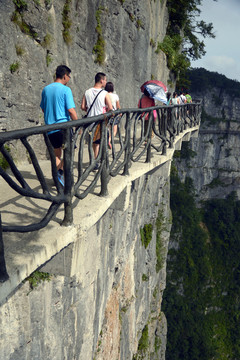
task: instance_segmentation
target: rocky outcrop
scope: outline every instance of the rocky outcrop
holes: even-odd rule
[[[185,153],[185,157],[179,161],[175,159],[178,163],[179,173],[183,180],[186,176],[190,176],[193,180],[197,195],[199,200],[206,200],[212,198],[224,198],[234,191],[240,196],[240,164],[239,160],[240,144],[240,98],[234,96],[232,97],[221,89],[212,87],[212,89],[205,92],[193,92],[193,98],[203,99],[203,116],[198,138],[192,138],[190,142],[184,145],[188,148]]]
[[[197,92],[197,91],[192,94],[195,99],[202,99],[204,109],[206,113],[210,116],[214,118],[226,120],[231,121],[235,121],[239,122],[240,116],[240,98],[232,95],[222,89],[222,88],[213,87],[210,89],[208,89],[204,92]],[[203,122],[202,127],[206,127]]]
[[[69,85],[72,89],[79,118],[81,117],[80,105],[85,89],[93,85],[95,74],[99,71],[105,72],[109,81],[115,83],[115,90],[119,95],[122,108],[136,107],[140,92],[140,85],[153,77],[167,83],[170,75],[166,65],[166,57],[162,52],[156,53],[156,44],[161,42],[165,34],[168,19],[166,5],[166,1],[140,0],[141,1],[121,0],[23,0],[16,1],[2,0],[1,5],[0,22],[1,26],[0,39],[1,43],[0,54],[1,63],[0,78],[0,131],[6,131],[43,124],[43,116],[39,106],[40,102],[41,92],[44,86],[52,82],[57,65],[64,63],[72,69],[72,77]],[[19,155],[20,148],[14,143],[13,150],[21,161],[26,156],[24,151]],[[41,147],[42,139],[35,138],[33,146],[42,155]]]

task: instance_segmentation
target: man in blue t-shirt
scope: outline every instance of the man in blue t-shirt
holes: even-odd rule
[[[52,124],[66,122],[71,120],[77,120],[77,115],[75,109],[75,104],[73,98],[72,92],[70,88],[66,86],[70,79],[70,75],[71,71],[68,67],[64,65],[59,65],[56,70],[56,79],[54,83],[48,85],[43,89],[42,94],[41,102],[40,106],[44,114],[44,118],[45,124]],[[49,139],[54,148],[54,152],[56,157],[56,164],[58,171],[58,178],[61,184],[64,185],[63,170],[63,160],[61,159],[62,153],[63,135],[63,131],[59,130],[55,130],[48,133]]]

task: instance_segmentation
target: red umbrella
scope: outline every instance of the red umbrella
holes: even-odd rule
[[[164,103],[165,104],[167,104],[167,98],[166,96],[167,88],[163,82],[156,80],[152,80],[145,82],[140,88],[143,93],[145,89],[147,90],[150,97],[156,100],[158,100]]]
[[[167,88],[165,84],[163,82],[156,80],[148,80],[150,81],[146,81],[140,88],[142,93],[143,91],[144,93],[145,86],[148,85],[153,84],[158,85],[158,86],[163,88],[165,92],[167,92]]]

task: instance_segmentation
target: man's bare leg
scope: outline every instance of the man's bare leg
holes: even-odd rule
[[[97,144],[93,143],[93,148],[95,160],[97,158],[99,151],[99,144]]]
[[[55,155],[56,159],[56,163],[57,169],[58,171],[59,169],[63,170],[63,159],[61,159],[62,153],[62,148],[57,148],[55,149],[54,150]]]

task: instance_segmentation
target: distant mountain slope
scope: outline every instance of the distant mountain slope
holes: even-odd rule
[[[207,70],[203,68],[191,68],[187,73],[188,78],[191,82],[190,91],[193,93],[199,92],[203,92],[212,88],[219,88],[227,94],[233,97],[240,97],[240,84],[237,80],[233,80],[229,79],[225,76],[216,72],[212,72]]]
[[[240,82],[226,78],[227,77],[216,72],[211,72],[202,68],[198,68],[196,69],[190,69],[187,74],[189,80],[191,84],[189,90],[194,100],[195,99],[202,99],[203,103],[203,120],[207,120],[207,119],[216,121],[225,120],[239,122],[240,120]]]

